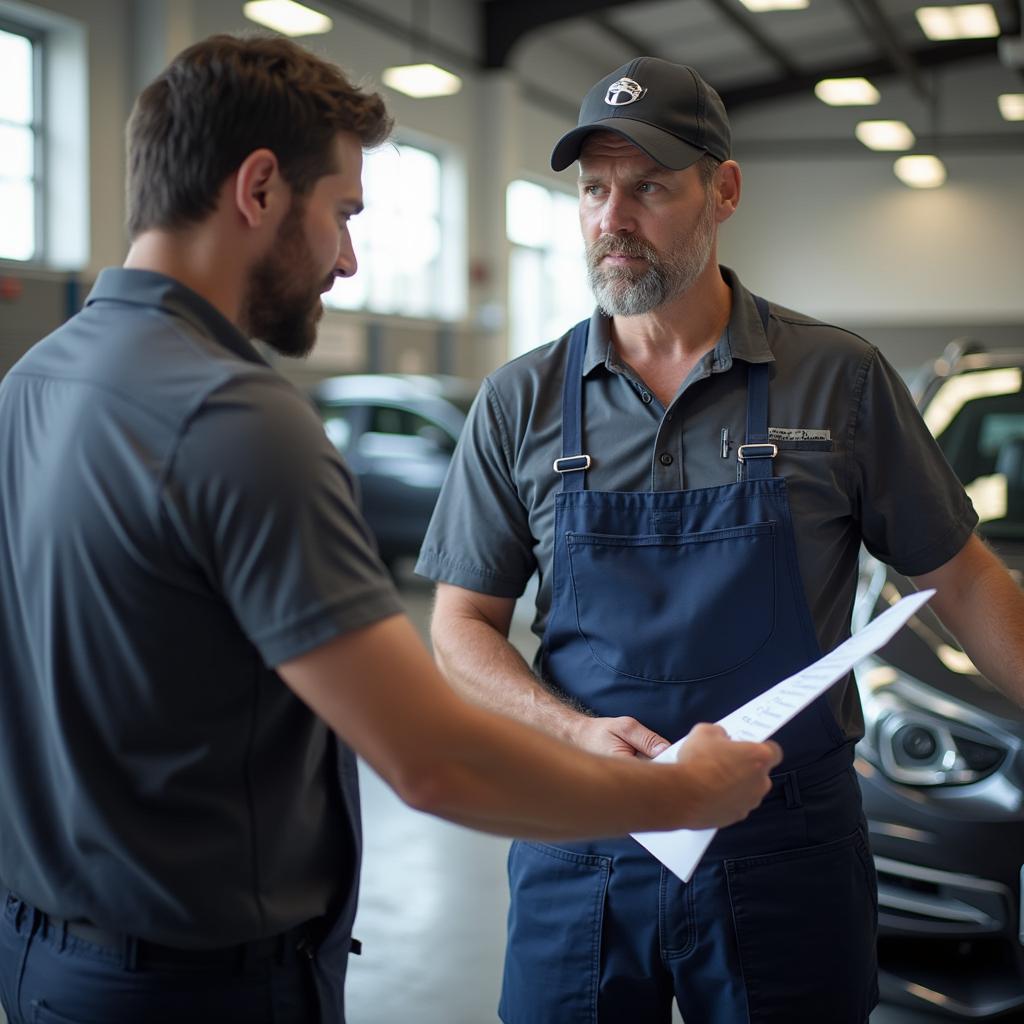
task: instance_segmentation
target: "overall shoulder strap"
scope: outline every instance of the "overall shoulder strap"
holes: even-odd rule
[[[585,473],[590,465],[590,456],[582,453],[582,415],[583,411],[582,374],[589,330],[589,320],[584,320],[575,326],[571,335],[563,385],[562,408],[562,440],[561,457],[554,462],[553,469],[562,475],[562,491],[585,490]]]
[[[773,476],[773,461],[778,452],[777,447],[768,440],[768,411],[770,363],[751,363],[748,367],[747,396],[747,419],[745,443],[741,445],[738,454],[742,479],[767,479]],[[769,308],[766,300],[755,294],[754,298],[766,335],[769,321]]]

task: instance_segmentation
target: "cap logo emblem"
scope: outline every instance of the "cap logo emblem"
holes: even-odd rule
[[[608,88],[605,98],[605,103],[612,106],[623,106],[631,104],[639,100],[646,94],[647,90],[635,81],[629,78],[623,77],[615,82]]]

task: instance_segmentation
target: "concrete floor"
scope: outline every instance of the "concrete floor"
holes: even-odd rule
[[[364,869],[355,935],[364,943],[363,955],[351,959],[348,988],[349,1024],[394,1024],[407,1019],[421,1024],[487,1024],[496,1020],[508,899],[505,870],[508,842],[466,830],[407,809],[370,770],[362,771],[365,845]],[[425,631],[430,601],[430,589],[404,572],[400,579],[408,610],[421,631]],[[871,1024],[937,1024],[950,1018],[883,1005],[871,1016]],[[524,649],[532,643],[525,604],[521,603],[514,622],[513,639]]]

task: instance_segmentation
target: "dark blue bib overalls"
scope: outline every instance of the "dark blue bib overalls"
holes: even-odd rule
[[[564,844],[514,843],[509,864],[512,903],[500,1016],[508,1024],[664,1024],[674,993],[687,1024],[864,1024],[877,998],[875,953],[876,891],[850,748],[823,697],[776,734],[785,756],[766,802],[745,821],[719,832],[690,883],[685,885],[631,838]],[[562,488],[556,501],[552,604],[542,648],[543,677],[600,716],[631,716],[673,741],[702,721],[714,721],[820,655],[798,568],[785,479],[773,476],[774,447],[768,443],[769,364],[748,365],[747,432],[736,484],[672,492],[598,492],[586,490],[582,390],[588,322],[573,331],[563,393]],[[767,331],[767,303],[757,301]]]

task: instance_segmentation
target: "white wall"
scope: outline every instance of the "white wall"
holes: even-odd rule
[[[903,186],[891,172],[892,158],[841,160],[744,160],[744,188],[740,209],[722,231],[721,256],[755,287],[793,307],[823,318],[889,321],[893,323],[1024,320],[1024,157],[946,156],[949,178],[945,188],[914,191]]]

